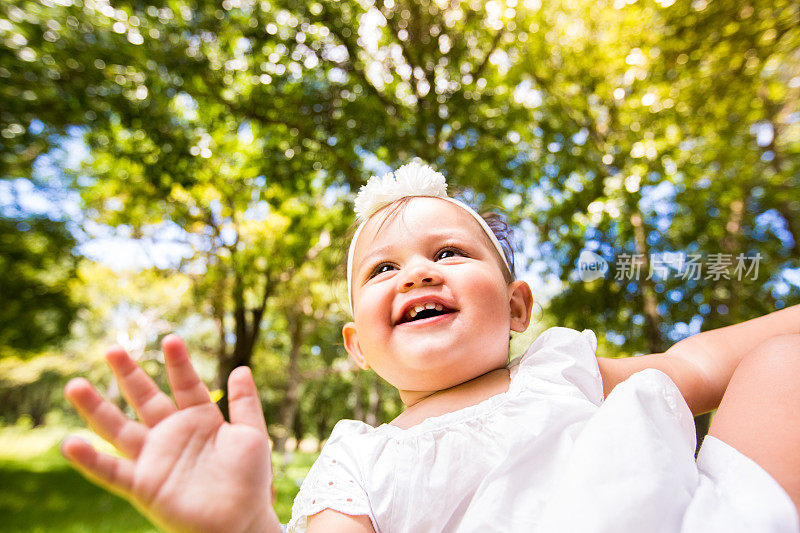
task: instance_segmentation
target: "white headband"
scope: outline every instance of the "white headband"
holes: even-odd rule
[[[359,224],[349,246],[347,262],[347,288],[351,316],[353,312],[352,283],[354,253],[357,240],[366,223],[376,212],[400,199],[408,197],[432,197],[442,199],[460,207],[468,213],[479,223],[499,254],[509,274],[511,270],[507,258],[499,241],[484,219],[474,210],[466,204],[447,195],[447,185],[444,176],[427,165],[411,162],[381,177],[372,176],[365,185],[360,188],[355,200],[355,211]]]

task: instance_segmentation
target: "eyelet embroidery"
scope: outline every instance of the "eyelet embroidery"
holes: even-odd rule
[[[324,460],[314,464],[303,482],[300,491],[295,499],[292,509],[292,519],[288,525],[288,531],[294,533],[301,533],[306,531],[307,523],[307,517],[317,513],[327,508],[350,514],[369,514],[369,508],[357,482],[349,476],[345,469],[341,468],[336,459]]]

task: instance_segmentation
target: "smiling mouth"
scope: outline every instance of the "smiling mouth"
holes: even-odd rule
[[[427,319],[446,315],[454,313],[455,310],[437,303],[427,303],[429,304],[413,306],[404,313],[397,325],[421,321]]]

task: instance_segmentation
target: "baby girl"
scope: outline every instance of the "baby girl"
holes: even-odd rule
[[[289,531],[331,532],[538,531],[799,531],[797,508],[800,503],[800,387],[800,306],[683,340],[663,354],[618,359],[596,358],[594,333],[554,327],[541,334],[521,357],[509,362],[509,333],[528,328],[533,302],[530,286],[514,277],[513,261],[502,225],[447,195],[443,175],[414,162],[364,186],[355,203],[359,225],[349,248],[347,278],[353,320],[343,327],[344,346],[360,368],[371,369],[398,389],[406,410],[390,423],[375,427],[351,420],[339,421],[295,499]],[[88,424],[121,452],[122,458],[102,454],[72,436],[61,445],[65,456],[89,478],[128,499],[156,524],[168,531],[282,531],[270,502],[271,468],[265,422],[250,371],[242,366],[229,379],[230,422],[225,421],[192,367],[182,340],[169,335],[162,343],[174,402],[118,347],[106,356],[125,396],[142,421],[131,421],[81,378],[69,382],[64,392]],[[720,407],[696,460],[692,415]]]

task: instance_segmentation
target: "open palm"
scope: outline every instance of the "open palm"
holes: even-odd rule
[[[183,340],[171,334],[162,342],[168,376],[176,403],[162,392],[148,375],[120,347],[110,349],[105,356],[117,379],[123,395],[136,412],[141,422],[129,419],[113,404],[103,399],[87,380],[80,378],[70,381],[65,388],[65,394],[81,416],[95,432],[116,447],[124,457],[116,457],[98,452],[84,441],[73,437],[67,438],[62,445],[63,454],[89,479],[127,499],[158,526],[169,531],[235,532],[281,530],[271,504],[271,488],[272,478],[269,443],[262,411],[252,376],[246,367],[238,368],[231,374],[228,384],[230,423],[226,422],[191,364]]]

